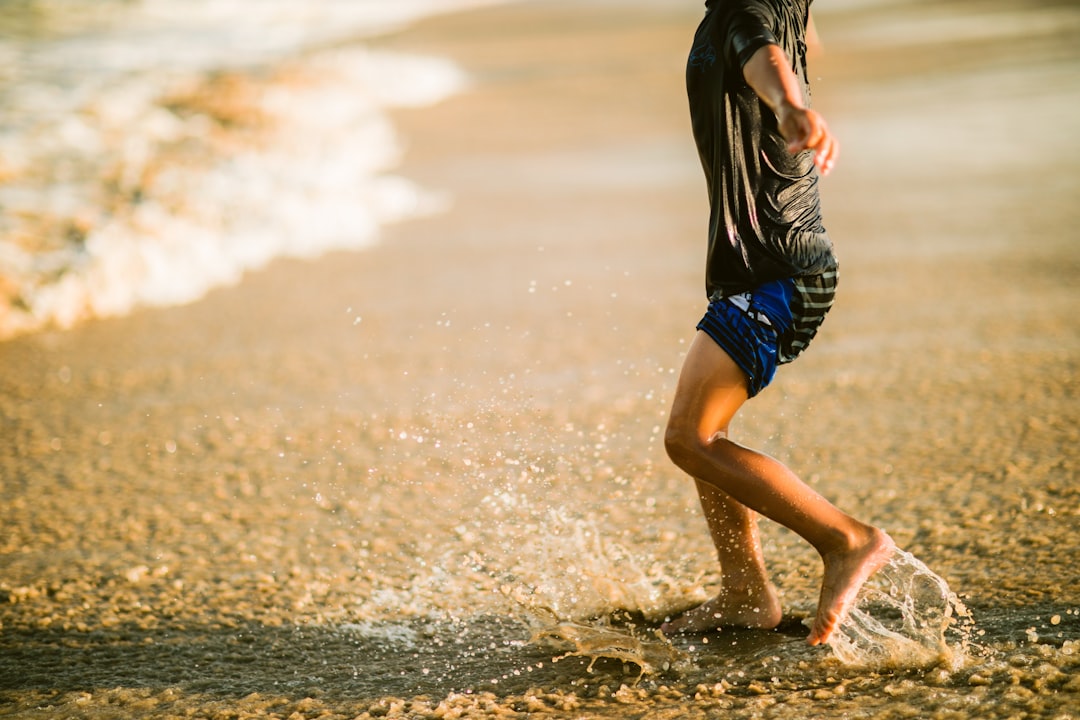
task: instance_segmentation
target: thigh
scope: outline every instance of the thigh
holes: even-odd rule
[[[726,434],[730,420],[748,397],[748,379],[746,374],[732,358],[714,341],[706,333],[699,331],[695,336],[685,359],[676,389],[669,423],[688,432],[694,432],[702,442],[706,442],[717,433]]]

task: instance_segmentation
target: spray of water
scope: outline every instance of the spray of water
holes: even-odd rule
[[[563,475],[563,449],[557,437],[531,444],[524,435],[513,435],[515,450],[509,453],[487,447],[472,436],[487,437],[473,419],[459,428],[470,441],[455,445],[452,437],[435,438],[430,428],[450,425],[434,420],[424,431],[406,432],[399,427],[388,435],[404,442],[438,442],[460,451],[460,466],[454,469],[460,491],[473,499],[462,500],[464,513],[442,512],[426,521],[444,523],[450,542],[439,543],[422,561],[402,559],[410,569],[410,581],[367,594],[351,616],[360,621],[402,617],[467,617],[479,611],[524,622],[534,643],[552,646],[565,657],[605,658],[635,666],[645,675],[680,668],[687,655],[655,631],[655,624],[678,606],[692,606],[703,600],[701,583],[687,583],[684,571],[653,555],[654,546],[638,547],[625,530],[626,519],[551,503],[553,496],[567,500],[550,478]],[[934,666],[960,667],[968,656],[974,629],[970,614],[945,581],[908,552],[901,551],[864,586],[855,607],[830,641],[832,655],[848,667],[907,668]],[[568,445],[582,442],[577,436],[565,438]]]
[[[944,580],[913,555],[899,549],[888,564],[876,573],[861,591],[855,606],[830,639],[829,644],[836,657],[846,665],[871,668],[944,666],[957,669],[969,655],[974,627],[970,613]]]
[[[531,642],[564,651],[556,660],[577,656],[590,658],[589,671],[601,657],[637,666],[640,676],[666,671],[687,662],[687,655],[672,645],[656,628],[646,627],[649,621],[663,616],[670,599],[672,582],[658,565],[636,555],[629,549],[605,536],[595,517],[577,515],[564,508],[552,508],[533,520],[518,537],[525,540],[520,557],[527,560],[515,567],[511,577],[499,590],[510,602],[515,615],[523,619],[532,630]]]
[[[554,659],[555,661],[574,656],[591,658],[588,668],[590,672],[598,659],[607,658],[635,665],[639,668],[638,679],[647,674],[652,674],[688,665],[689,657],[673,645],[655,628],[651,634],[642,634],[633,628],[617,628],[603,620],[591,624],[558,619],[552,614],[548,622],[535,630],[531,639],[533,643],[545,642],[557,646],[574,648]]]
[[[522,556],[530,561],[516,569],[516,598],[523,606],[547,608],[558,617],[576,619],[601,616],[619,611],[639,614],[647,618],[658,618],[665,615],[667,590],[672,582],[658,567],[635,555],[629,548],[609,539],[592,516],[576,516],[564,508],[554,508],[538,519],[534,528],[523,534],[527,547]]]

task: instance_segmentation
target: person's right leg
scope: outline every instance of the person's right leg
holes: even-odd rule
[[[721,582],[718,594],[701,605],[691,609],[661,627],[665,634],[705,632],[728,626],[763,629],[772,629],[778,625],[782,616],[782,609],[776,592],[768,578],[759,536],[757,514],[714,486],[696,480],[700,502],[717,554],[721,571]]]
[[[717,596],[665,623],[661,628],[664,633],[704,632],[727,626],[771,629],[780,622],[782,611],[775,590],[768,579],[759,537],[757,514],[712,483],[696,480],[700,504],[716,550],[721,572],[721,584]],[[719,349],[709,337],[699,333],[692,344],[687,363],[682,372],[673,415],[681,412],[680,399],[691,393],[691,380],[699,375],[696,359],[704,357],[709,364],[715,361],[709,382],[695,387],[706,395],[697,405],[708,410],[698,416],[698,433],[713,442],[727,437],[731,420],[747,398],[747,378],[739,366],[725,354],[701,353],[697,346],[702,344]]]

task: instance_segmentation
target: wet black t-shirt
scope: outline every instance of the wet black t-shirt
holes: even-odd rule
[[[705,287],[710,298],[737,293],[775,279],[818,274],[837,267],[832,245],[822,224],[817,182],[819,177],[810,150],[791,156],[781,135],[774,114],[745,82],[741,67],[765,44],[777,44],[786,52],[809,100],[804,43],[810,0],[708,0],[706,16],[697,31],[687,67],[687,85],[693,130],[706,178],[710,202],[709,245]]]

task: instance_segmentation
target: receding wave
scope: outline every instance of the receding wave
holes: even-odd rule
[[[120,315],[136,307],[186,303],[279,257],[314,257],[331,250],[363,248],[375,242],[381,225],[444,207],[446,198],[391,173],[400,157],[400,143],[386,112],[391,107],[431,104],[461,88],[466,78],[449,60],[377,52],[364,45],[364,37],[421,15],[478,2],[424,2],[240,0],[229,2],[150,0],[138,4],[86,1],[54,5],[40,2],[5,14],[0,53],[6,70],[0,74],[0,338],[48,327],[68,327],[85,318]]]

